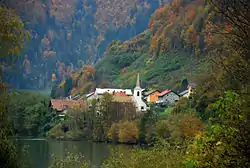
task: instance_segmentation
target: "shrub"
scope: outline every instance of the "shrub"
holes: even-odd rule
[[[84,159],[84,157],[81,153],[77,154],[73,154],[68,152],[65,158],[61,159],[58,158],[54,156],[52,156],[52,160],[48,168],[75,168],[73,167],[78,168],[88,168],[88,165]]]
[[[153,168],[157,167],[162,168],[164,167],[169,168],[180,168],[184,167],[183,161],[185,153],[184,150],[179,150],[177,146],[172,146],[164,141],[162,142],[157,144],[153,147],[145,149],[140,147],[140,148],[131,149],[126,151],[123,151],[119,148],[115,150],[113,150],[107,160],[105,160],[102,166],[104,168],[132,168],[130,167],[137,168]]]
[[[123,143],[136,143],[138,140],[139,134],[139,130],[137,125],[139,125],[134,121],[120,121],[119,124],[119,141]]]

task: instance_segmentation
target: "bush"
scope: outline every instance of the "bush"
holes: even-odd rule
[[[132,168],[130,167],[137,168],[153,168],[157,167],[161,168],[165,167],[168,168],[180,168],[184,167],[183,161],[185,154],[185,150],[181,150],[176,146],[172,146],[164,141],[162,142],[157,144],[153,147],[146,149],[140,147],[140,148],[131,149],[126,151],[122,151],[120,148],[112,151],[110,156],[109,156],[107,160],[105,160],[102,166],[104,168]]]
[[[158,121],[156,125],[156,131],[157,135],[161,138],[167,138],[171,139],[180,140],[189,139],[194,137],[200,132],[202,132],[205,126],[205,125],[195,114],[191,113],[181,113],[177,114],[173,114],[169,115],[167,119]]]
[[[231,92],[227,92],[225,96],[220,98],[214,105],[217,110],[218,115],[216,123],[213,123],[208,126],[204,133],[200,134],[193,143],[193,144],[189,146],[187,156],[186,163],[194,165],[196,167],[218,167],[222,168],[233,167],[237,167],[246,168],[250,166],[250,162],[249,157],[250,153],[249,132],[249,101],[244,101],[249,99],[242,100],[240,96],[236,94]]]
[[[52,156],[52,160],[48,168],[88,168],[88,165],[84,159],[84,157],[81,153],[77,154],[73,154],[68,152],[65,158],[61,159],[58,158],[54,156]]]
[[[139,134],[139,130],[137,124],[138,126],[137,122],[133,121],[120,121],[119,126],[119,142],[126,143],[136,143],[138,140]]]
[[[119,124],[115,123],[113,123],[110,128],[108,133],[108,137],[111,141],[116,142],[120,141],[119,140],[119,133],[118,135],[119,128]]]

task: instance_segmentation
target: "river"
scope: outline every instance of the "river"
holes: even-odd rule
[[[61,159],[63,159],[67,153],[67,152],[78,153],[82,153],[87,161],[89,161],[92,168],[98,168],[102,162],[109,154],[110,149],[115,148],[119,146],[123,146],[128,149],[128,146],[121,145],[117,145],[102,143],[96,143],[89,141],[61,141],[41,139],[23,139],[17,141],[17,145],[20,152],[20,155],[24,155],[26,160],[27,161],[31,164],[33,168],[47,168],[50,162],[52,154]]]

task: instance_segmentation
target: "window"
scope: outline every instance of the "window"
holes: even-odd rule
[[[137,92],[137,96],[140,96],[140,92],[138,90]]]

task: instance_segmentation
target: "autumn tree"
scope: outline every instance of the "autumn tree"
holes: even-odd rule
[[[0,4],[0,42],[1,43],[0,48],[0,57],[1,61],[4,60],[6,61],[3,63],[9,65],[10,61],[12,64],[12,60],[16,58],[14,55],[19,55],[24,43],[25,38],[25,34],[28,35],[25,32],[24,25],[19,16],[14,13],[11,9],[1,8],[2,4]],[[22,167],[18,159],[16,148],[14,144],[9,140],[9,136],[12,135],[7,118],[7,107],[6,105],[8,100],[8,96],[6,86],[2,81],[2,75],[1,68],[0,73],[0,129],[0,167],[6,167],[15,168]],[[0,64],[1,66],[3,62],[1,62]]]
[[[250,39],[249,28],[250,23],[249,12],[249,2],[246,0],[239,1],[233,0],[228,1],[224,0],[215,1],[213,0],[208,1],[214,9],[214,12],[221,15],[224,18],[223,29],[221,24],[213,24],[215,28],[212,33],[214,37],[209,46],[212,55],[219,55],[213,60],[215,64],[214,68],[217,72],[217,78],[219,82],[221,89],[228,90],[226,89],[231,89],[237,92],[248,92],[249,88],[249,75],[250,71],[249,64]],[[225,24],[229,27],[230,25],[230,31],[225,32]]]
[[[138,141],[139,131],[137,124],[137,122],[133,121],[134,122],[128,121],[120,121],[119,124],[119,141],[123,143],[136,143]]]

